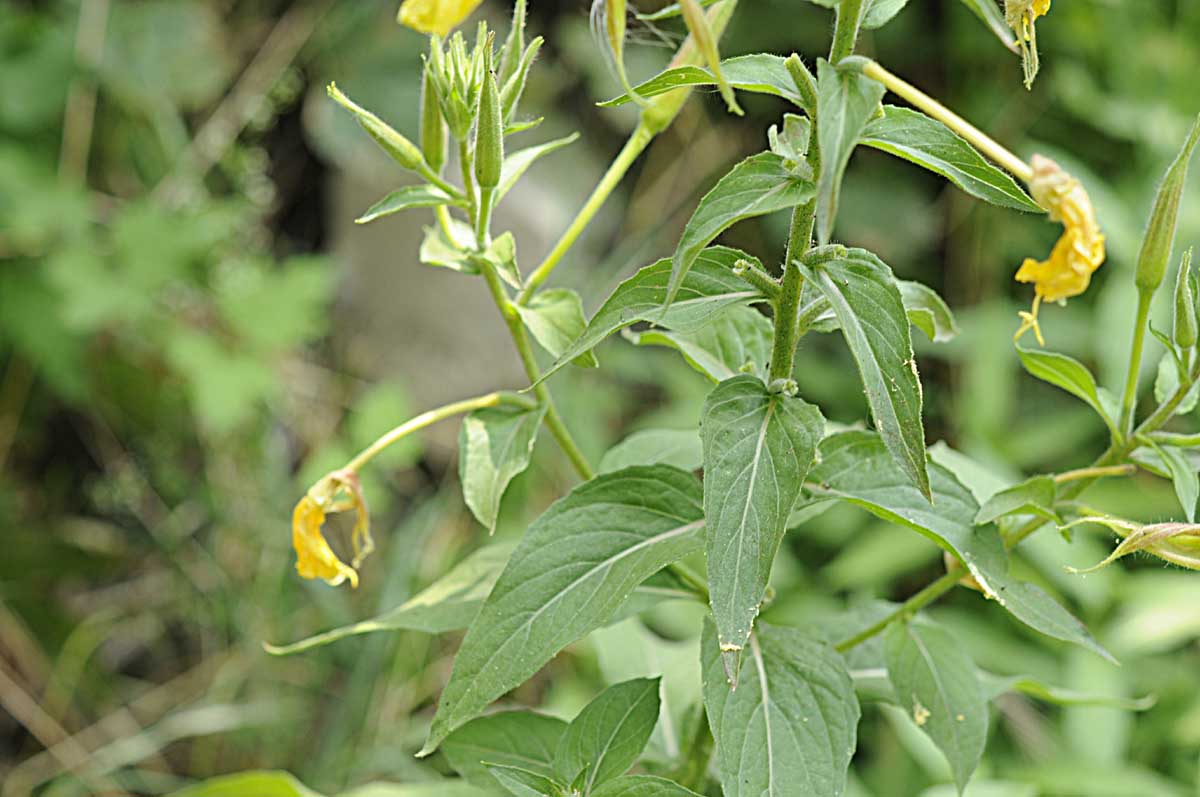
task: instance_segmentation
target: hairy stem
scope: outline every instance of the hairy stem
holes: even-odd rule
[[[865,0],[840,0],[837,11],[834,35],[830,53],[830,62],[834,64],[853,53],[856,43],[864,13]]]

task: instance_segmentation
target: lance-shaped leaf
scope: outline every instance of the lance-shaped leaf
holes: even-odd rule
[[[738,260],[748,260],[757,265],[757,260],[737,250],[724,247],[711,247],[700,253],[684,280],[674,301],[667,307],[667,296],[672,267],[671,259],[664,259],[643,268],[632,277],[621,283],[595,314],[584,331],[542,376],[542,381],[575,358],[593,348],[614,332],[637,322],[653,321],[662,327],[678,331],[690,331],[704,327],[713,316],[728,308],[765,299],[760,291],[732,272]]]
[[[442,633],[467,627],[474,618],[508,560],[515,546],[509,543],[497,543],[475,551],[438,580],[401,605],[372,619],[344,626],[288,645],[276,646],[264,643],[264,648],[273,655],[289,655],[328,644],[350,636],[383,631],[410,630],[432,633]]]
[[[505,155],[501,174],[501,178],[496,197],[497,202],[506,195],[532,165],[543,156],[550,154],[576,141],[579,136],[577,132],[565,137],[542,144],[518,150]]]
[[[1057,493],[1057,484],[1051,476],[1040,475],[1034,477],[996,493],[984,503],[975,517],[975,524],[981,525],[993,522],[1006,515],[1019,514],[1033,514],[1055,523],[1060,520],[1054,509]]]
[[[860,249],[847,249],[843,255],[802,267],[807,276],[830,302],[844,336],[858,366],[876,429],[904,472],[926,497],[930,495],[922,420],[922,393],[911,343],[909,323],[902,297],[890,268],[871,253]]]
[[[591,793],[591,797],[701,797],[694,792],[672,781],[659,777],[647,775],[629,775],[607,782]]]
[[[922,331],[931,341],[939,343],[948,342],[957,336],[959,330],[953,314],[942,298],[932,289],[920,283],[902,280],[897,280],[897,285],[910,323]]]
[[[704,448],[704,512],[707,523],[706,544],[710,599],[721,648],[733,660],[748,638],[766,588],[772,564],[786,529],[789,513],[798,498],[825,426],[819,410],[803,400],[771,392],[759,378],[742,374],[719,384],[707,398],[702,414],[700,430]]]
[[[485,768],[506,793],[515,797],[546,797],[561,794],[563,790],[560,782],[519,766],[515,765],[485,763]]]
[[[657,329],[623,333],[637,345],[659,345],[677,350],[693,368],[716,382],[720,382],[742,373],[749,373],[763,377],[767,375],[773,339],[773,325],[763,314],[750,307],[733,307],[712,318],[706,327],[685,332]]]
[[[861,143],[897,156],[941,175],[972,196],[996,205],[1033,213],[1045,213],[1007,173],[992,165],[967,142],[942,123],[915,110],[893,106],[884,106],[884,115],[870,122],[862,133]]]
[[[883,26],[904,8],[909,0],[864,0],[865,7],[862,19],[862,27],[866,29],[876,29]],[[839,8],[839,0],[808,0],[816,5],[835,10]]]
[[[965,648],[944,629],[925,622],[894,623],[886,635],[885,650],[888,673],[897,697],[921,730],[926,733],[946,756],[960,795],[978,765],[986,745],[988,721],[987,698],[980,684],[975,665]]]
[[[1052,704],[1066,706],[1096,706],[1120,709],[1126,711],[1145,711],[1154,706],[1157,700],[1152,694],[1139,698],[1132,698],[1079,691],[1048,684],[1032,676],[1002,676],[978,670],[980,683],[988,699],[993,700],[1006,693],[1018,693]]]
[[[1112,414],[1090,371],[1082,364],[1068,356],[1053,352],[1027,349],[1017,346],[1017,352],[1023,366],[1034,377],[1067,391],[1092,407],[1108,427],[1114,436],[1119,436]]]
[[[817,230],[819,243],[829,243],[836,217],[843,175],[852,153],[866,125],[878,111],[885,89],[883,85],[850,68],[838,68],[821,59],[818,63],[818,103],[817,130],[821,156],[821,170],[817,190]]]
[[[844,661],[829,645],[798,630],[760,624],[742,660],[736,689],[729,689],[715,630],[708,620],[701,640],[705,705],[716,746],[717,763],[725,797],[809,797],[816,794],[834,797],[845,794],[848,767],[856,746],[860,706]]]
[[[490,532],[494,531],[501,500],[511,480],[528,467],[539,428],[546,411],[545,405],[530,407],[503,405],[474,411],[463,419],[459,436],[459,475],[465,501],[474,515]]]
[[[771,54],[759,53],[721,60],[721,70],[728,84],[737,89],[757,93],[768,94],[786,99],[801,107],[802,100],[785,65],[786,58]],[[650,98],[679,88],[718,84],[710,70],[695,66],[684,66],[669,69],[635,87],[635,91],[644,98]],[[602,108],[622,105],[631,101],[628,93],[599,104]]]
[[[431,208],[449,205],[461,207],[465,205],[465,200],[451,197],[440,189],[429,185],[412,185],[393,191],[371,207],[355,220],[355,224],[365,224],[375,220],[404,210],[418,208]]]
[[[640,678],[613,685],[588,704],[572,721],[561,738],[554,760],[555,770],[563,781],[580,783],[583,794],[590,794],[597,786],[624,773],[637,761],[650,737],[658,718],[660,707],[660,678]]]
[[[1007,23],[1004,16],[997,3],[992,0],[962,0],[963,4],[973,12],[993,33],[1005,47],[1014,53],[1019,52],[1014,32]]]
[[[441,748],[449,763],[463,778],[482,788],[498,789],[501,785],[488,771],[486,764],[514,766],[548,778],[554,778],[554,754],[568,724],[559,719],[527,711],[505,711],[475,719],[448,736]]]
[[[800,205],[813,197],[815,188],[811,180],[801,178],[788,169],[785,159],[771,152],[762,152],[739,163],[704,196],[685,228],[673,257],[672,272],[667,294],[668,303],[674,300],[691,268],[702,251],[719,235],[737,222]]]
[[[698,432],[695,428],[686,430],[648,429],[633,433],[605,453],[598,466],[598,472],[605,473],[636,465],[668,464],[684,470],[692,471],[701,467],[703,463],[703,448]]]
[[[703,511],[699,482],[691,474],[662,465],[630,468],[594,478],[552,505],[527,531],[462,642],[422,753],[431,753],[449,733],[477,715],[494,700],[529,678],[562,648],[609,621],[639,584],[664,566],[697,552],[702,545]]]
[[[554,288],[539,292],[525,305],[516,305],[517,311],[527,327],[541,346],[554,357],[559,358],[583,332],[587,324],[579,295],[571,289]],[[584,367],[598,367],[598,362],[589,350],[572,359],[575,364]]]
[[[996,601],[1020,621],[1049,637],[1077,644],[1113,661],[1112,656],[1094,639],[1080,621],[1036,585],[1019,581],[1010,576],[1007,552],[994,526],[974,526],[979,507],[972,493],[946,468],[932,463],[929,468],[932,502],[924,497],[901,472],[876,433],[857,431],[834,434],[821,442],[817,466],[812,469],[806,488],[813,497],[835,497],[866,509],[877,516],[919,532],[959,559],[967,568],[987,597]]]

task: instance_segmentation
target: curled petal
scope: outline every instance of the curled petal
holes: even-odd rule
[[[344,470],[331,473],[318,481],[296,505],[293,516],[293,546],[297,555],[296,569],[303,578],[320,578],[335,586],[347,580],[356,588],[358,583],[357,568],[374,547],[369,528],[369,513],[358,477],[354,472]],[[341,561],[331,548],[321,531],[327,514],[352,510],[356,516],[352,540],[355,555],[351,566]]]

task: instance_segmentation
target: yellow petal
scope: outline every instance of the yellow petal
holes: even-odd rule
[[[399,21],[404,25],[423,33],[445,36],[463,21],[481,4],[482,0],[404,0],[399,11]]]
[[[297,555],[296,569],[301,576],[309,579],[320,578],[335,586],[348,579],[353,587],[357,587],[357,573],[340,560],[332,550],[323,536],[321,530],[325,520],[325,511],[312,497],[305,495],[296,505],[293,517],[293,546]]]

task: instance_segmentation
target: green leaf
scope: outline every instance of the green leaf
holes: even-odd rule
[[[640,678],[613,685],[588,704],[570,724],[561,738],[554,760],[555,770],[564,782],[574,782],[583,773],[580,782],[583,794],[590,794],[595,787],[624,773],[637,761],[650,737],[658,718],[660,707],[660,678]]]
[[[316,793],[309,789],[287,772],[267,771],[252,771],[213,778],[171,793],[170,797],[245,797],[252,794],[256,797],[321,797]]]
[[[830,241],[837,214],[842,178],[851,155],[866,125],[878,111],[885,89],[883,85],[852,69],[834,67],[823,59],[818,61],[818,101],[817,130],[822,164],[817,189],[817,230],[819,243],[826,244]]]
[[[1083,692],[1051,685],[1031,676],[1002,676],[979,670],[978,675],[986,696],[990,701],[1006,693],[1017,692],[1050,703],[1063,706],[1097,706],[1120,709],[1126,711],[1146,711],[1157,702],[1153,695],[1140,698],[1129,698]]]
[[[439,780],[426,780],[414,783],[396,783],[380,782],[370,783],[339,794],[336,797],[495,797],[496,792],[492,790],[482,790],[460,779],[441,779]],[[244,793],[237,797],[248,797]]]
[[[450,235],[439,225],[425,227],[424,238],[419,250],[419,261],[426,265],[446,268],[465,274],[479,274],[478,266],[473,262],[474,256],[471,252],[475,244],[474,233],[468,225],[458,219],[450,218]]]
[[[688,471],[698,470],[703,465],[703,453],[702,444],[697,429],[684,430],[648,429],[633,433],[605,453],[597,468],[597,473],[606,473],[637,465],[667,464]]]
[[[546,412],[545,404],[530,408],[507,405],[473,411],[463,419],[459,435],[459,476],[465,501],[473,514],[490,533],[494,532],[501,500],[511,480],[528,468],[538,431]]]
[[[1103,401],[1094,377],[1084,365],[1068,356],[1053,352],[1027,349],[1017,346],[1018,355],[1027,372],[1037,378],[1065,390],[1085,402],[1096,411],[1115,437],[1120,437],[1117,427]]]
[[[1171,478],[1177,496],[1189,523],[1194,522],[1197,502],[1200,497],[1200,478],[1182,450],[1175,447],[1159,445],[1153,441],[1149,441],[1151,446],[1159,456]]]
[[[503,164],[500,181],[495,201],[499,202],[513,187],[530,167],[539,159],[575,142],[579,138],[579,133],[573,133],[567,136],[542,144],[522,149],[506,154]]]
[[[866,29],[878,29],[887,23],[904,8],[909,0],[865,0],[865,8],[863,18],[862,27]],[[814,4],[837,11],[839,5],[839,0],[808,0]]]
[[[675,252],[667,297],[668,302],[673,301],[685,278],[703,249],[725,230],[740,221],[800,205],[812,198],[815,188],[811,181],[800,178],[788,169],[785,159],[771,152],[763,152],[745,159],[724,176],[701,200],[683,232]]]
[[[482,711],[490,703],[534,674],[562,648],[609,621],[636,586],[663,567],[696,552],[702,547],[703,511],[699,482],[692,475],[668,466],[633,467],[594,478],[555,503],[529,528],[466,635],[454,663],[450,680],[443,693],[422,754],[433,752],[446,735]]]
[[[981,21],[990,29],[1005,47],[1014,53],[1019,52],[1014,32],[1008,25],[1000,8],[994,0],[962,0],[963,4],[978,16]]]
[[[520,767],[512,765],[485,763],[488,772],[503,789],[515,797],[553,797],[563,792],[556,781]]]
[[[465,206],[465,200],[455,199],[436,187],[428,185],[409,185],[392,192],[376,203],[355,220],[355,224],[366,224],[381,218],[404,210],[420,208],[431,208],[449,205],[460,207]]]
[[[663,259],[641,269],[632,277],[621,283],[595,314],[582,334],[542,376],[543,380],[583,353],[589,351],[615,331],[641,321],[653,321],[663,327],[677,331],[690,331],[702,328],[717,314],[728,308],[765,299],[759,291],[731,272],[738,259],[755,260],[740,251],[723,247],[711,247],[701,253],[684,279],[674,302],[667,306],[667,292],[672,270],[672,260]]]
[[[956,337],[959,331],[953,314],[942,298],[932,289],[920,283],[897,279],[896,284],[898,288],[910,323],[922,331],[931,341],[939,343],[947,342]]]
[[[933,462],[929,468],[932,502],[924,497],[900,471],[876,433],[852,431],[826,437],[819,449],[818,465],[813,468],[805,488],[815,497],[835,497],[861,507],[879,517],[907,527],[927,537],[961,561],[987,595],[1028,626],[1053,638],[1077,644],[1112,661],[1112,656],[1096,642],[1081,622],[1036,585],[1018,581],[1010,576],[1007,552],[994,526],[974,526],[979,507],[973,495],[949,470]]]
[[[466,724],[447,737],[442,747],[443,753],[456,772],[471,783],[482,788],[494,789],[501,786],[484,764],[516,766],[547,778],[553,778],[555,774],[553,766],[554,754],[568,724],[559,719],[527,711],[506,711],[478,718]]]
[[[1159,363],[1154,386],[1154,392],[1155,400],[1160,404],[1165,403],[1178,389],[1180,384],[1179,367],[1175,357],[1172,352],[1165,353]],[[1187,393],[1172,414],[1177,415],[1185,415],[1191,413],[1195,408],[1200,397],[1200,382],[1197,382]]]
[[[988,722],[987,698],[979,682],[974,662],[961,644],[943,628],[926,623],[904,622],[892,624],[885,639],[885,653],[889,676],[898,698],[915,722],[947,757],[960,795],[978,765],[986,745]]]
[[[470,255],[470,257],[485,260],[495,268],[499,276],[511,287],[517,290],[522,289],[523,281],[516,262],[516,251],[515,238],[511,232],[506,232],[494,239],[483,253]]]
[[[785,58],[772,54],[759,53],[726,59],[721,62],[721,70],[728,84],[734,88],[755,93],[767,94],[786,99],[798,106],[804,105],[795,84],[785,66]],[[717,81],[709,70],[695,66],[684,66],[669,69],[635,87],[635,91],[644,98],[649,98],[681,88],[703,85],[716,85]],[[600,107],[615,107],[632,101],[627,93],[610,100],[600,103]]]
[[[591,797],[701,797],[694,792],[664,778],[646,775],[629,775],[607,782],[591,793]]]
[[[658,329],[624,333],[636,346],[657,345],[675,349],[680,352],[691,366],[715,382],[720,382],[742,373],[750,373],[766,378],[773,341],[773,325],[763,314],[750,307],[732,307],[716,316],[703,328],[686,332],[680,332]]]
[[[571,289],[556,288],[542,291],[534,295],[527,305],[515,305],[521,318],[539,344],[555,358],[560,357],[583,332],[587,325],[579,295]],[[575,365],[592,368],[599,366],[593,352],[587,351],[574,358]]]
[[[1059,523],[1060,519],[1054,509],[1057,493],[1057,485],[1052,477],[1043,475],[1033,477],[1023,482],[998,492],[986,501],[975,517],[975,524],[980,525],[990,523],[1006,515],[1019,514],[1033,514],[1052,522]]]
[[[709,396],[702,411],[700,431],[704,449],[704,512],[707,523],[706,546],[710,600],[722,651],[734,658],[748,638],[762,601],[774,559],[787,527],[788,516],[799,495],[824,430],[824,421],[818,409],[798,398],[775,394],[757,377],[741,375],[720,383]]]
[[[474,552],[439,579],[403,604],[372,619],[345,626],[287,645],[277,646],[264,643],[264,648],[273,655],[290,655],[331,643],[350,636],[380,631],[413,630],[433,634],[462,629],[470,624],[501,573],[515,546],[509,542],[486,546]]]
[[[990,163],[967,142],[941,122],[912,109],[884,105],[884,116],[870,122],[862,134],[860,143],[890,153],[941,175],[972,196],[996,205],[1033,213],[1045,212],[1008,174]]]
[[[856,746],[860,706],[843,658],[828,645],[795,629],[759,624],[737,674],[737,689],[729,689],[714,626],[708,619],[701,639],[702,651],[704,701],[716,746],[717,763],[725,797],[800,797],[845,795],[848,767]]]
[[[922,419],[922,391],[912,350],[909,322],[900,292],[890,268],[871,253],[860,249],[848,249],[840,256],[803,269],[808,277],[829,301],[857,364],[876,428],[899,465],[923,494],[930,497]]]

